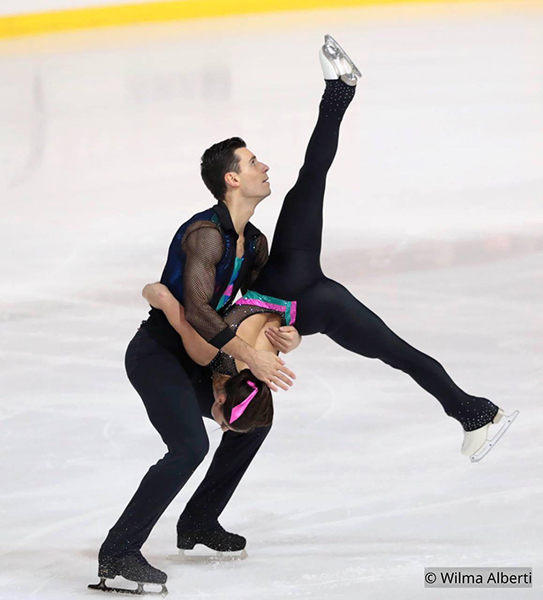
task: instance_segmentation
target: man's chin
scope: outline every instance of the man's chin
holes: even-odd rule
[[[261,197],[258,201],[258,203],[262,202],[264,199],[271,195],[271,189],[270,189],[267,194]]]

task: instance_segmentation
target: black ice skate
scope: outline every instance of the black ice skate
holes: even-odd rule
[[[239,535],[225,531],[217,522],[213,527],[205,529],[198,529],[178,528],[177,546],[179,550],[179,555],[169,557],[170,559],[178,561],[191,560],[220,560],[239,559],[244,560],[247,556],[247,552],[245,551],[246,539]]]
[[[164,596],[169,594],[165,584],[167,580],[167,574],[151,566],[146,560],[140,552],[136,554],[117,559],[111,558],[101,558],[99,561],[99,567],[98,576],[101,582],[97,584],[90,584],[88,588],[106,592],[136,595],[147,595]],[[106,586],[105,579],[112,579],[119,575],[126,579],[137,583],[137,589],[126,589]],[[146,590],[143,586],[148,584],[153,584],[161,586],[161,591]]]

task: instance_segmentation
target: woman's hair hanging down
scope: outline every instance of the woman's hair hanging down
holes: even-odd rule
[[[233,409],[247,399],[247,397],[255,390],[246,382],[251,381],[258,387],[258,392],[242,414],[231,426],[236,431],[245,433],[251,431],[255,428],[269,426],[272,424],[274,411],[272,394],[268,386],[264,383],[256,378],[249,369],[244,369],[243,371],[227,380],[224,387],[226,395],[226,400],[223,406],[224,417],[227,423],[230,423],[231,414]]]

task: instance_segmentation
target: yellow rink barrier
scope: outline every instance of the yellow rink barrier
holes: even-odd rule
[[[20,14],[0,17],[0,38],[4,38],[72,30],[155,22],[162,22],[257,13],[322,9],[336,9],[340,8],[413,3],[443,3],[445,0],[182,0],[166,2],[155,2],[70,9],[36,13]],[[479,2],[481,0],[446,0],[444,4]]]

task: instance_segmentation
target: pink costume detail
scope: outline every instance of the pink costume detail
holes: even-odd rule
[[[253,390],[246,399],[241,403],[233,408],[231,413],[231,417],[229,423],[231,424],[239,418],[243,414],[250,402],[251,402],[258,392],[258,387],[251,381],[247,381],[247,383]]]
[[[241,305],[252,305],[275,310],[279,312],[286,312],[286,307],[284,306],[271,303],[255,299],[241,298],[235,303]],[[291,303],[291,317],[290,324],[294,323],[296,319],[296,300]]]

